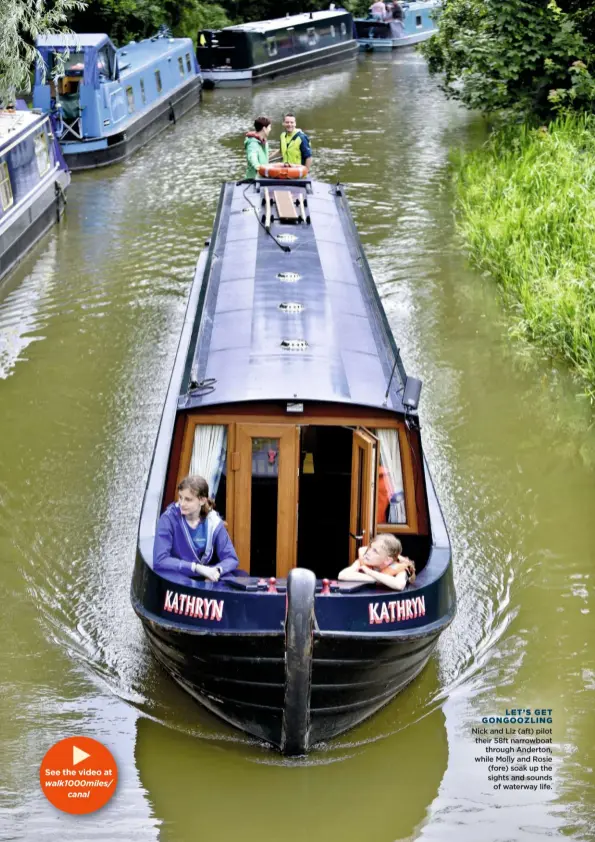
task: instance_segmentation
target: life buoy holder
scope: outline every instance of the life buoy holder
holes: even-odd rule
[[[260,165],[258,168],[258,174],[262,177],[277,179],[298,179],[306,177],[308,172],[307,168],[301,165],[275,164],[277,165]]]

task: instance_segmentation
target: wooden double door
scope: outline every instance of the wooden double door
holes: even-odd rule
[[[291,569],[296,566],[299,506],[300,450],[300,426],[294,424],[272,423],[236,423],[234,458],[234,507],[234,543],[242,568],[254,576],[267,576],[286,577]],[[359,547],[370,542],[375,526],[376,482],[378,463],[378,440],[369,430],[357,428],[352,431],[353,440],[351,470],[351,500],[349,516],[349,558],[345,558],[345,566],[356,558]],[[325,527],[323,520],[313,528],[319,528],[323,537]]]

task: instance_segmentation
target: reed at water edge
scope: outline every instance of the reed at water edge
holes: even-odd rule
[[[556,356],[562,356],[583,379],[591,401],[595,400],[595,115],[561,117],[546,127],[511,126],[494,133],[482,148],[469,153],[455,152],[452,157],[455,185],[457,220],[472,262],[479,268],[489,272],[502,287],[514,318],[514,327]]]

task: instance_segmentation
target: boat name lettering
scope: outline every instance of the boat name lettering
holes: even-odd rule
[[[222,620],[224,605],[224,600],[218,600],[199,597],[167,590],[164,603],[164,610],[178,614],[191,617],[220,622]]]
[[[384,602],[369,603],[369,624],[393,623],[425,616],[426,612],[425,607],[425,596],[408,599]]]

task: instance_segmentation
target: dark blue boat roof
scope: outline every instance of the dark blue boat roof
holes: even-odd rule
[[[346,9],[332,10],[315,11],[311,13],[302,13],[271,19],[251,22],[233,25],[225,28],[225,31],[230,31],[256,33],[262,34],[272,30],[280,30],[301,25],[308,24],[312,25],[327,20],[331,22],[340,17],[344,17],[350,13]]]
[[[200,320],[191,344],[179,404],[180,408],[202,407],[232,402],[277,400],[300,401],[328,401],[405,411],[401,399],[405,373],[341,187],[313,181],[307,194],[303,182],[290,187],[277,181],[270,190],[288,190],[305,195],[311,224],[273,222],[271,233],[292,250],[284,252],[261,224],[263,187],[252,183],[224,184],[199,303]],[[393,368],[394,373],[387,403],[385,397]]]

